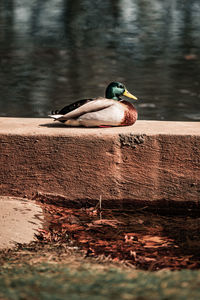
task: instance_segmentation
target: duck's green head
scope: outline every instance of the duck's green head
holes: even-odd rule
[[[124,85],[125,84],[123,84],[119,82],[111,82],[106,89],[106,90],[105,94],[106,98],[111,99],[118,100],[122,99],[119,97],[123,95],[125,96],[132,99],[137,100],[137,98],[129,92],[128,91]]]

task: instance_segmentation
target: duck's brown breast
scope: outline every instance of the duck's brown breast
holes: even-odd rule
[[[136,108],[129,102],[125,100],[121,101],[121,102],[125,107],[124,113],[124,117],[121,123],[122,126],[127,126],[132,125],[136,122],[138,115]]]

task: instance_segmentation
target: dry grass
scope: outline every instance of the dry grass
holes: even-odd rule
[[[133,267],[127,266],[122,263],[116,263],[108,258],[100,257],[97,259],[85,257],[83,253],[79,252],[68,245],[64,245],[33,243],[29,245],[19,245],[15,250],[1,251],[0,261],[1,265],[0,276],[0,299],[23,300],[29,299],[46,300],[54,300],[71,299],[76,300],[85,299],[90,300],[117,299],[177,299],[200,299],[200,293],[199,286],[200,282],[200,271],[185,270],[172,272],[168,270],[156,272],[148,272],[135,270]]]

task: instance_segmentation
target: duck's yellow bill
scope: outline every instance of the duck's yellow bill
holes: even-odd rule
[[[137,100],[139,99],[133,95],[129,92],[127,92],[129,91],[125,89],[124,93],[122,94],[125,96],[132,99]]]

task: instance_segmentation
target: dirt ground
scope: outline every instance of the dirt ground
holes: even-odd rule
[[[200,220],[198,212],[187,211],[186,213],[178,215],[173,215],[169,213],[160,214],[146,210],[146,207],[142,208],[125,210],[111,209],[103,209],[98,206],[94,207],[66,207],[60,204],[53,204],[43,199],[37,199],[37,202],[14,198],[1,198],[0,205],[1,224],[0,231],[0,238],[1,248],[9,247],[26,243],[31,243],[32,249],[35,253],[34,257],[43,253],[48,249],[44,257],[49,253],[49,248],[56,247],[57,251],[64,247],[67,253],[72,250],[77,250],[85,258],[103,259],[103,261],[122,264],[143,270],[155,271],[165,269],[175,270],[186,269],[198,269],[200,266]],[[18,251],[16,251],[14,256],[18,256]],[[69,257],[74,257],[71,253]]]
[[[187,211],[187,214],[173,215],[167,213],[163,214],[138,209],[124,211],[107,209],[101,210],[97,207],[81,208],[69,208],[52,204],[42,203],[42,207],[48,221],[48,227],[39,231],[37,237],[42,242],[68,243],[76,247],[82,251],[86,257],[95,257],[104,256],[109,258],[114,262],[119,262],[123,261],[139,269],[153,271],[165,269],[177,270],[186,268],[189,269],[198,269],[200,266],[200,221],[199,214]]]

